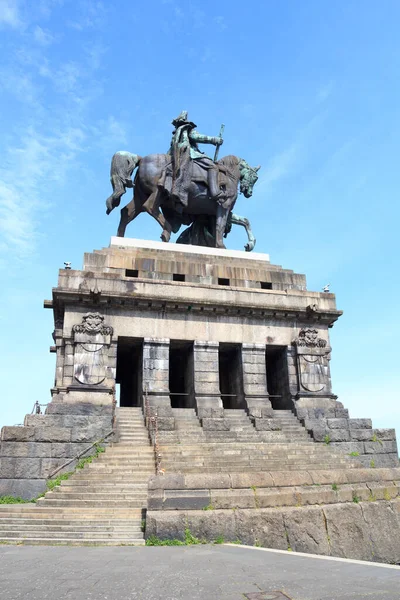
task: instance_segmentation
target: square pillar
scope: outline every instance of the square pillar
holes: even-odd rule
[[[194,388],[197,411],[199,418],[222,418],[223,414],[223,406],[220,393],[219,376],[219,342],[194,341]]]
[[[255,417],[267,417],[272,415],[272,409],[267,387],[266,358],[266,347],[262,344],[242,344],[243,383],[245,400],[250,414]]]
[[[159,417],[172,418],[172,412],[169,385],[169,352],[170,340],[166,338],[145,338],[143,344],[143,396],[147,395],[149,404],[152,409],[156,409]]]

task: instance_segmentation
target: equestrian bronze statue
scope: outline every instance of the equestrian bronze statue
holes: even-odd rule
[[[250,252],[255,246],[255,240],[248,220],[232,213],[238,194],[238,186],[242,194],[247,198],[251,197],[254,185],[258,178],[257,172],[260,167],[252,168],[245,160],[231,155],[217,160],[219,148],[223,143],[223,125],[219,136],[213,137],[200,134],[193,122],[189,121],[187,112],[183,111],[172,123],[175,127],[169,152],[165,154],[153,154],[143,157],[127,152],[118,152],[113,155],[110,174],[113,193],[106,201],[108,215],[119,203],[127,188],[133,188],[133,198],[121,211],[121,218],[117,235],[121,237],[125,235],[126,226],[142,212],[146,212],[155,218],[162,228],[161,240],[168,242],[172,231],[176,233],[183,226],[188,226],[176,242],[221,248],[225,248],[223,238],[227,236],[233,223],[245,226],[248,238],[245,249]],[[212,144],[216,146],[214,161],[199,150],[198,143]],[[135,169],[137,169],[133,182],[132,176]]]

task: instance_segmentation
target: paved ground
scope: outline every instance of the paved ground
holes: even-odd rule
[[[400,568],[375,566],[370,563],[361,564],[316,558],[302,555],[231,546],[155,547],[76,547],[0,546],[0,600],[68,600],[245,600],[245,594],[270,592],[270,595],[260,595],[259,600],[277,598],[271,591],[280,590],[293,600],[400,600]]]

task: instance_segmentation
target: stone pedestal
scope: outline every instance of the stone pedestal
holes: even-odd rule
[[[223,406],[220,394],[219,379],[219,343],[210,341],[194,341],[194,387],[197,412],[200,419],[218,419],[223,417]]]
[[[243,381],[245,399],[250,416],[257,420],[261,418],[266,418],[271,417],[273,413],[268,393],[267,383],[265,345],[261,344],[242,344],[242,351]]]
[[[159,429],[174,429],[174,420],[172,414],[169,385],[169,352],[170,340],[167,338],[160,339],[150,338],[145,338],[143,344],[143,391],[144,401],[147,395],[148,402],[151,412],[157,412],[159,419]]]

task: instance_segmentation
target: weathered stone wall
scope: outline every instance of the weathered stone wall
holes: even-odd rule
[[[150,477],[148,507],[146,523],[146,537],[154,535],[162,539],[184,539],[186,529],[199,538],[211,541],[221,537],[226,541],[239,541],[244,544],[258,544],[265,547],[382,562],[400,563],[400,469],[359,469],[317,471],[198,474],[174,474]]]
[[[52,472],[70,459],[78,455],[94,442],[99,440],[112,429],[112,407],[95,405],[88,403],[69,405],[71,404],[53,402],[48,405],[46,415],[26,415],[23,426],[4,426],[1,431],[0,454],[0,495],[20,496],[26,499],[34,498],[45,490],[47,479]],[[72,469],[75,463],[71,463],[66,470]],[[92,449],[88,454],[94,453]]]
[[[146,536],[155,535],[162,539],[179,539],[183,541],[186,527],[196,537],[210,541],[221,537],[226,541],[239,542],[249,545],[258,545],[269,548],[395,564],[400,563],[400,500],[386,501],[351,503],[281,509],[277,508],[261,509],[170,511],[148,511],[146,522]]]
[[[346,454],[355,457],[366,467],[399,467],[399,461],[395,429],[373,429],[371,419],[361,419],[349,418],[349,411],[343,407],[342,403],[332,400],[319,401],[315,399],[303,399],[295,403],[296,414],[317,443],[325,443]]]

